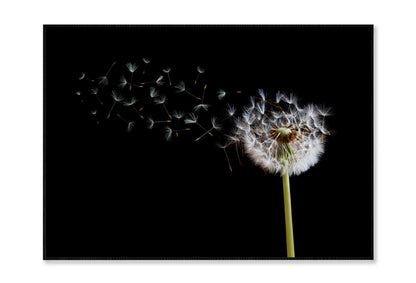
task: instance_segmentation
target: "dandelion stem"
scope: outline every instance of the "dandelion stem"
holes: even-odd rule
[[[284,206],[285,218],[286,234],[287,256],[289,258],[295,258],[294,241],[293,229],[292,220],[291,203],[290,192],[289,175],[287,169],[286,171],[282,177],[283,177],[283,186]]]
[[[167,74],[169,82],[169,85],[172,86],[171,79],[170,78],[169,71]]]

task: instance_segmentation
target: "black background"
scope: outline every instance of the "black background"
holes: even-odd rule
[[[242,167],[232,158],[233,173],[229,171],[223,151],[209,138],[199,143],[182,140],[166,143],[161,136],[141,125],[131,134],[126,133],[121,122],[116,119],[97,125],[78,96],[74,95],[80,72],[104,74],[113,61],[124,59],[138,60],[145,55],[153,58],[148,68],[170,66],[184,77],[194,78],[196,65],[201,65],[207,70],[203,77],[212,93],[218,88],[243,91],[235,100],[242,103],[260,87],[271,93],[278,91],[293,92],[305,103],[325,104],[333,109],[334,115],[327,120],[334,133],[327,140],[326,151],[317,165],[301,175],[291,178],[291,189],[296,255],[297,259],[373,259],[373,26],[221,26],[45,26],[45,70],[45,122],[44,259],[112,258],[129,259],[249,258],[286,259],[282,182],[279,176],[267,175],[244,158]]]

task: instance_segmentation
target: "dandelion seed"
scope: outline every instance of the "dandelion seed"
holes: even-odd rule
[[[127,65],[126,66],[128,70],[130,73],[134,73],[137,70],[138,66],[136,63],[129,62],[125,64]]]
[[[144,57],[143,56],[142,60],[145,64],[143,71],[142,75],[143,74],[144,76],[145,73],[147,64],[149,64],[151,60],[151,59]]]
[[[224,90],[220,89],[217,91],[217,94],[218,100],[222,100],[226,95],[226,92]]]
[[[167,141],[171,140],[172,134],[173,132],[171,128],[167,126],[164,129],[165,138]]]
[[[91,116],[92,114],[93,116],[96,121],[97,125],[99,124],[99,121],[96,115],[97,113],[97,109],[91,109],[90,112]]]
[[[197,119],[198,121],[198,116],[194,113],[189,113],[187,117],[184,119],[184,123],[187,124],[195,124],[197,125],[206,132],[209,131],[199,123],[198,123]],[[212,135],[210,132],[209,134],[212,136]]]
[[[135,125],[135,122],[133,121],[128,121],[121,116],[121,115],[117,113],[116,116],[122,120],[123,122],[127,124],[127,126],[126,130],[128,133],[132,132],[133,129]]]
[[[81,94],[81,92],[79,91],[75,91],[75,94],[78,96],[82,95]]]
[[[111,71],[115,65],[116,65],[117,61],[113,62],[112,64],[104,76],[101,76],[97,78],[98,82],[98,84],[103,86],[108,85],[109,81],[108,80],[108,76]]]
[[[172,112],[172,116],[177,119],[176,129],[175,133],[177,137],[178,136],[179,130],[179,125],[180,119],[184,117],[185,113],[180,111],[174,110]]]
[[[230,144],[220,145],[222,144],[217,144],[218,147],[222,149],[223,149],[223,150],[225,154],[228,165],[230,172],[232,172],[232,168],[229,157],[227,153],[226,149],[229,145]]]
[[[85,78],[86,74],[85,72],[82,72],[78,78],[79,80],[83,80]]]
[[[208,108],[211,106],[207,104],[199,104],[197,105],[193,108],[194,113],[195,112],[197,112],[201,110],[202,109],[206,111],[208,111]]]
[[[204,73],[205,71],[202,67],[198,66],[197,65],[197,69],[196,67],[198,74],[197,72],[197,76],[194,82],[195,86],[196,85],[200,75]]]
[[[259,90],[258,91],[259,96],[263,99],[261,100],[264,101],[266,100],[266,96],[263,90],[261,89]]]
[[[130,133],[133,129],[134,125],[135,127],[135,122],[131,121],[133,122],[129,122],[127,128],[127,132]]]
[[[128,62],[126,65],[127,68],[131,74],[131,75],[130,79],[131,78],[130,82],[129,91],[133,90],[132,89],[133,84],[133,80],[134,72],[137,70],[138,66],[138,65],[134,63]]]
[[[185,84],[183,81],[179,81],[177,85],[175,85],[175,89],[176,88],[178,93],[180,93],[184,92],[188,94],[196,99],[200,100],[202,99],[198,97],[191,93],[186,89]]]
[[[156,98],[153,100],[157,105],[162,105],[165,111],[169,118],[170,119],[172,119],[172,117],[167,108],[165,104],[166,100],[166,97],[165,96],[161,96]]]
[[[98,88],[95,88],[91,89],[91,94],[95,96],[100,104],[103,105],[103,103],[101,99],[98,94],[98,90],[99,92]]]
[[[169,85],[172,86],[172,85],[170,77],[170,72],[172,68],[170,67],[162,69],[163,72],[167,74],[169,82]]]
[[[108,78],[106,76],[102,76],[97,78],[98,84],[103,86],[108,85],[109,81],[108,83]]]
[[[129,107],[127,106],[131,106],[134,105],[137,101],[138,100],[134,97],[132,97],[130,101],[127,101],[123,102],[123,105]]]
[[[118,93],[114,90],[113,89],[111,96],[113,98],[114,102],[107,116],[107,119],[109,119],[114,108],[117,103],[121,103],[124,99],[125,98],[121,95],[117,94]]]
[[[153,120],[152,118],[148,117],[147,120],[147,125],[148,129],[154,129],[152,128],[156,125],[154,124],[163,123],[168,123],[172,122],[171,120],[157,121]]]
[[[140,85],[152,84],[154,83],[159,86],[163,85],[164,83],[163,79],[163,75],[162,75],[158,77],[159,78],[154,81],[152,81],[140,83]]]
[[[123,89],[128,83],[125,77],[123,76],[120,77],[119,85],[118,83],[119,88]]]
[[[226,112],[228,113],[229,117],[235,116],[234,115],[236,112],[236,107],[232,105],[228,104],[226,106]]]
[[[211,120],[212,127],[196,139],[194,140],[196,141],[200,140],[203,137],[208,134],[212,135],[211,131],[215,129],[216,130],[218,131],[222,128],[220,124],[217,123],[217,119],[216,117],[212,117]]]
[[[149,94],[151,98],[154,98],[158,96],[159,95],[159,91],[155,88],[154,87],[150,87],[149,90],[150,90]]]

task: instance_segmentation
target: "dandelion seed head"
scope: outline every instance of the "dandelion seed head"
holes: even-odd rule
[[[311,105],[307,105],[302,108],[298,107],[296,98],[293,94],[288,97],[279,92],[276,96],[274,101],[267,100],[266,95],[260,95],[263,101],[255,103],[251,98],[249,106],[245,107],[241,117],[234,118],[235,126],[233,132],[228,138],[230,142],[238,142],[242,144],[247,155],[254,163],[266,171],[273,174],[281,174],[298,175],[307,170],[318,162],[320,157],[324,152],[324,139],[328,132],[319,116],[328,112]],[[279,106],[274,103],[285,102],[285,105]]]
[[[82,95],[81,94],[81,92],[79,91],[75,91],[75,94],[78,96]]]
[[[91,89],[91,94],[96,95],[98,94],[98,88],[95,88]]]
[[[165,73],[169,73],[170,72],[172,68],[170,67],[166,67],[168,68],[164,68],[161,70]]]
[[[143,57],[142,60],[145,64],[147,64],[151,62],[151,59],[146,57]]]
[[[90,114],[95,115],[97,114],[97,110],[96,109],[92,109],[91,111],[90,109]]]

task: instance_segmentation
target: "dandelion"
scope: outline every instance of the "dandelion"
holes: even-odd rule
[[[215,129],[216,130],[221,130],[221,125],[217,123],[217,119],[216,117],[212,117],[211,120],[212,127],[196,139],[194,140],[196,141],[200,140],[203,137],[208,134],[210,134],[212,137],[211,131]]]
[[[148,129],[153,129],[153,128],[156,124],[163,123],[169,123],[173,121],[170,120],[156,121],[149,117],[147,119],[147,125]]]
[[[118,93],[114,90],[113,89],[111,96],[113,98],[114,102],[107,116],[107,119],[109,119],[112,111],[117,103],[121,103],[124,99],[125,98],[121,95],[117,94]]]
[[[132,132],[133,129],[135,125],[135,122],[133,121],[128,121],[121,116],[120,114],[116,114],[117,117],[121,119],[121,120],[127,124],[127,126],[126,130],[128,133]]]
[[[252,97],[250,105],[246,107],[241,118],[235,119],[235,129],[230,140],[240,142],[249,158],[266,172],[273,174],[281,174],[283,181],[286,232],[287,248],[288,257],[294,257],[294,246],[290,197],[289,176],[301,174],[317,163],[320,157],[324,152],[324,136],[330,133],[325,129],[322,118],[327,111],[321,110],[314,105],[308,105],[304,108],[300,108],[294,95],[289,96],[279,93],[274,101],[267,100],[266,95],[260,89],[259,94],[260,102],[256,102]]]
[[[196,99],[201,100],[201,98],[200,98],[195,95],[191,93],[186,89],[185,84],[183,81],[180,81],[176,86],[175,84],[175,88],[176,88],[178,93],[186,92],[188,94]]]
[[[129,91],[133,90],[132,89],[133,80],[134,72],[137,70],[138,66],[138,65],[134,63],[129,62],[125,64],[127,65],[126,66],[129,71],[131,74],[131,78],[130,82]]]
[[[195,86],[196,85],[200,75],[204,73],[205,71],[202,67],[198,66],[197,67],[197,76],[194,82]]]
[[[155,104],[160,105],[162,105],[165,111],[169,118],[170,119],[172,119],[172,117],[167,108],[165,104],[166,100],[166,96],[161,96],[154,99]]]
[[[103,105],[103,103],[98,94],[98,88],[94,88],[92,89],[91,90],[91,94],[95,96],[100,104]]]
[[[153,83],[159,86],[163,85],[164,83],[163,79],[163,75],[162,75],[158,77],[159,78],[153,81],[145,82],[140,83],[140,85],[153,84]]]
[[[142,74],[144,75],[145,73],[146,68],[147,64],[149,64],[151,60],[150,58],[143,57],[142,60],[145,64]]]
[[[162,69],[163,72],[167,74],[169,82],[169,85],[172,86],[172,85],[170,77],[170,72],[172,68],[170,67]]]

